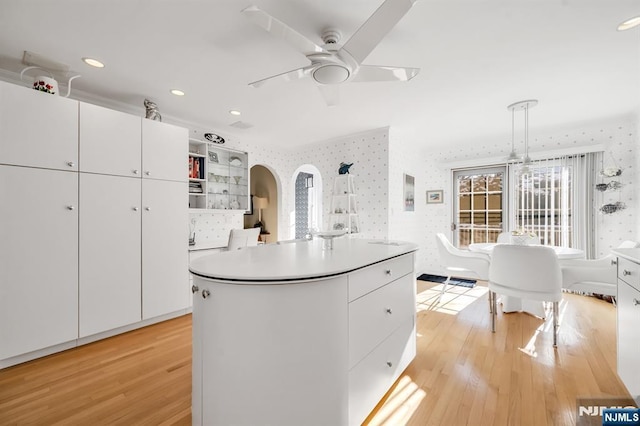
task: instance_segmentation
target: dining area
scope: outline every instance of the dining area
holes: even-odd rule
[[[444,233],[435,234],[441,263],[448,275],[441,288],[440,299],[447,291],[448,285],[454,277],[486,281],[489,291],[488,299],[491,329],[495,333],[498,314],[525,313],[544,320],[550,320],[553,330],[553,347],[558,347],[559,306],[565,292],[569,292],[587,295],[608,295],[615,305],[617,293],[617,273],[616,256],[610,254],[599,259],[588,259],[584,250],[580,248],[540,244],[540,239],[533,233],[515,232],[501,232],[493,242],[477,242],[469,244],[466,248],[458,248],[451,243]],[[626,248],[638,248],[640,244],[634,241],[624,241],[615,249]]]

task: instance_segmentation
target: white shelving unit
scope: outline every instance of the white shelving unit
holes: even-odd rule
[[[248,153],[219,147],[197,139],[189,139],[189,208],[194,209],[225,210],[235,210],[248,211],[250,204],[248,162]]]
[[[334,183],[331,203],[330,220],[330,230],[341,230],[346,229],[348,233],[356,233],[360,232],[357,203],[357,189],[356,191],[354,176],[347,174],[336,176]]]

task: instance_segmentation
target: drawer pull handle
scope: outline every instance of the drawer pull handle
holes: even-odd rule
[[[391,308],[386,308],[386,312],[387,314],[391,314],[393,313]]]
[[[386,362],[386,363],[388,367],[392,367],[393,365],[393,363],[389,361]]]
[[[199,291],[199,289],[197,285],[192,285],[191,290],[193,294],[194,292],[194,294]]]
[[[202,297],[205,299],[209,297],[210,295],[210,291],[206,289],[205,288],[202,292]]]
[[[640,301],[639,300],[634,298],[633,300],[634,306],[636,306],[640,305]]]
[[[623,270],[623,274],[624,276],[628,276],[631,275],[631,271],[625,270]]]
[[[66,163],[68,164],[67,165],[70,167],[75,167],[75,163],[71,161],[70,161]]]
[[[392,275],[392,270],[390,269],[388,269],[384,272],[388,275]]]
[[[617,260],[613,259],[611,261],[611,265],[615,266],[616,264],[617,266]]]
[[[131,171],[133,172],[132,173],[136,175],[140,174],[139,173],[139,170],[135,169]]]

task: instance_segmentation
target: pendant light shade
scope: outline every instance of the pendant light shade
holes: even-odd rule
[[[514,103],[506,108],[512,112],[512,151],[509,156],[507,162],[518,162],[520,160],[515,151],[513,135],[515,131],[514,120],[516,111],[524,111],[524,146],[525,151],[522,160],[522,167],[519,173],[528,173],[531,160],[529,156],[529,119],[528,117],[529,109],[534,107],[538,104],[538,100],[533,99],[531,100],[525,100]]]

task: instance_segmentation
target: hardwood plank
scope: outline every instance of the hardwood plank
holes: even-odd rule
[[[629,396],[616,374],[615,306],[594,298],[569,294],[564,294],[558,349],[553,350],[550,324],[527,314],[498,314],[497,333],[491,334],[486,289],[482,283],[473,289],[456,288],[437,303],[438,285],[418,281],[417,357],[364,423],[371,425],[544,425],[575,424],[576,397],[593,397]],[[80,424],[103,425],[191,425],[191,316],[187,315],[0,371],[0,425],[34,424],[59,425]]]

